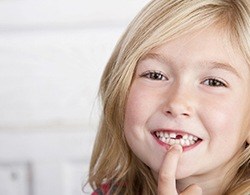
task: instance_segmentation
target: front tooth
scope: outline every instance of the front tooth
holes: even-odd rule
[[[163,143],[164,141],[165,143],[166,139],[165,137],[161,137],[160,139]]]
[[[175,142],[175,144],[180,144],[180,140],[178,139],[176,139]]]
[[[176,138],[177,135],[174,133],[170,133],[170,138]]]
[[[185,144],[185,140],[184,139],[180,139],[180,143],[183,147]]]
[[[186,133],[183,137],[183,139],[187,140],[188,139],[188,135]]]
[[[175,140],[176,139],[170,139],[169,144],[172,145],[176,143]]]
[[[169,136],[170,135],[166,132],[165,131],[164,135],[167,139]]]
[[[188,147],[190,145],[190,141],[187,139],[186,141],[185,139],[185,143]]]

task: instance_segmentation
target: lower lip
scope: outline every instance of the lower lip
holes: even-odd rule
[[[199,145],[199,144],[203,141],[199,139],[197,142],[189,146],[182,146],[184,152],[187,151],[188,151],[194,148]],[[159,145],[163,146],[164,148],[168,150],[168,149],[172,146],[168,144],[161,141],[153,134],[152,134],[155,139]]]

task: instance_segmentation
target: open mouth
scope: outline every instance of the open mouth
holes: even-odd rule
[[[154,131],[153,133],[156,138],[160,141],[164,143],[169,145],[173,145],[178,144],[182,146],[182,147],[186,147],[191,146],[202,140],[200,138],[190,134],[184,133],[175,132],[159,131]]]

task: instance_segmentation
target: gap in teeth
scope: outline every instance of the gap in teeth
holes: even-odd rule
[[[194,137],[196,136],[186,134],[182,136],[183,135],[177,134],[172,132],[170,133],[159,131],[158,130],[155,134],[157,138],[161,141],[170,145],[179,144],[182,146],[189,146],[195,144],[198,139],[198,137]]]

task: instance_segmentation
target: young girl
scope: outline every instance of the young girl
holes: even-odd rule
[[[106,67],[101,81],[100,92],[103,108],[103,112],[92,156],[89,175],[89,182],[94,191],[93,195],[103,194],[150,195],[148,194],[173,195],[177,194],[194,195],[199,194],[210,195],[229,194],[250,195],[250,98],[250,5],[248,0],[152,0],[139,14],[129,26],[117,45]]]

